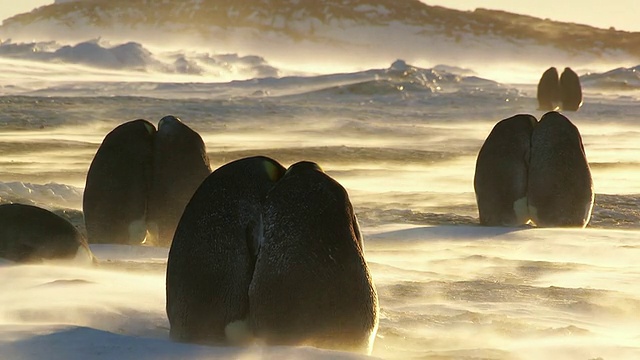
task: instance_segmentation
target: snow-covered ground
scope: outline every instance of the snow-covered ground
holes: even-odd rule
[[[393,359],[417,357],[517,359],[583,359],[602,358],[631,359],[640,356],[638,325],[639,321],[640,290],[635,280],[640,276],[640,247],[639,232],[610,229],[567,230],[545,229],[485,228],[471,226],[421,226],[388,225],[365,230],[366,254],[379,292],[382,310],[380,328],[372,356]],[[39,265],[0,265],[0,354],[9,359],[188,359],[365,358],[361,355],[302,347],[211,347],[174,343],[168,339],[168,323],[164,309],[164,271],[168,249],[94,244],[91,249],[102,262],[94,267]]]

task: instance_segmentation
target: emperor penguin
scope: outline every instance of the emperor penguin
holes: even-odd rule
[[[536,118],[527,114],[519,114],[501,121],[496,124],[488,136],[480,150],[477,158],[474,179],[474,186],[479,214],[480,224],[488,226],[517,226],[526,224],[529,219],[527,200],[528,171],[531,153],[531,137],[537,122]]]
[[[532,220],[537,226],[546,227],[585,227],[590,220],[594,199],[593,183],[581,136],[578,129],[568,118],[557,112],[548,112],[541,119],[533,131],[531,143],[531,157],[529,169],[527,198],[529,211]]]
[[[264,231],[249,291],[249,320],[254,336],[264,343],[274,345],[308,345],[317,347],[370,353],[377,330],[379,309],[377,293],[364,255],[363,240],[355,213],[346,190],[336,181],[329,176],[315,163],[303,161],[292,165],[267,195],[263,216]]]
[[[176,341],[219,345],[240,344],[251,341],[252,335],[247,323],[249,307],[249,286],[254,274],[254,266],[259,249],[263,225],[262,209],[267,193],[285,172],[284,167],[274,160],[266,157],[257,156],[234,161],[217,169],[203,181],[187,204],[177,227],[169,252],[166,277],[166,310],[170,325],[170,337]]]
[[[121,124],[107,134],[97,151],[88,170],[83,198],[83,210],[89,243],[141,244],[145,239],[147,231],[146,221],[147,211],[147,200],[150,192],[152,172],[153,142],[156,130],[154,126],[146,120],[139,119]]]
[[[19,263],[38,263],[51,260],[72,260],[87,264],[94,263],[95,259],[84,237],[70,222],[48,210],[36,206],[14,203],[0,205],[0,257]]]
[[[548,111],[557,109],[562,100],[559,76],[557,69],[555,67],[551,67],[545,71],[539,81],[537,89],[537,98],[539,106],[538,109]]]
[[[211,172],[210,164],[205,145],[200,135],[174,116],[169,115],[162,118],[159,122],[153,145],[153,154],[152,179],[148,207],[147,224],[151,240],[149,242],[154,245],[163,246],[169,246],[173,238],[175,230],[186,205],[200,184]]]
[[[582,106],[583,100],[583,96],[579,76],[570,68],[566,66],[560,77],[560,83],[562,107],[562,110],[567,111],[577,111]]]

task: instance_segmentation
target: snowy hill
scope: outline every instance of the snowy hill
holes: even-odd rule
[[[97,0],[77,0],[73,1],[58,1],[54,4],[41,7],[29,13],[18,15],[4,21],[0,30],[11,37],[43,28],[48,25],[59,30],[65,29],[71,34],[81,28],[112,30],[128,26],[133,29],[146,27],[158,30],[201,32],[204,37],[220,28],[224,29],[243,28],[280,33],[295,39],[331,39],[332,35],[327,28],[342,29],[358,25],[387,27],[394,22],[415,27],[425,35],[436,32],[446,34],[453,39],[469,34],[504,37],[517,41],[530,40],[543,44],[550,44],[573,50],[614,48],[640,55],[640,34],[620,31],[599,29],[583,25],[551,21],[499,11],[479,9],[473,12],[453,10],[435,6],[428,6],[416,0],[333,0],[318,2],[306,0],[251,0],[239,2],[232,0],[196,0],[174,1],[146,0],[111,1]]]
[[[559,22],[491,10],[460,11],[424,4],[417,0],[329,0],[320,2],[309,0],[193,0],[177,1],[147,0],[78,0],[57,2],[5,20],[0,27],[0,38],[16,41],[67,41],[75,43],[92,38],[100,38],[120,42],[136,41],[150,46],[210,49],[218,53],[226,52],[259,55],[275,62],[296,59],[301,63],[331,62],[335,64],[356,63],[364,67],[371,67],[389,63],[400,57],[415,64],[426,66],[446,63],[472,67],[478,63],[506,60],[537,65],[542,61],[549,63],[551,54],[556,61],[587,67],[596,62],[624,63],[629,66],[636,65],[640,58],[640,34]]]

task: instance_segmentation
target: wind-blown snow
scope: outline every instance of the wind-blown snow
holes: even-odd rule
[[[640,65],[629,68],[618,68],[602,73],[585,74],[581,79],[582,83],[590,88],[600,89],[606,91],[636,91],[640,90]]]
[[[217,348],[175,343],[168,339],[168,321],[164,312],[164,267],[166,263],[167,249],[115,246],[92,246],[92,251],[102,260],[98,268],[43,265],[22,266],[0,265],[0,277],[2,284],[0,295],[0,354],[6,359],[49,359],[53,360],[92,359],[174,359],[178,358],[201,359],[234,359],[239,357],[247,359],[276,358],[293,359],[303,357],[313,359],[357,359],[363,357],[353,354],[306,348],[267,347]]]
[[[600,358],[630,359],[638,356],[640,290],[634,280],[640,275],[638,231],[525,229],[468,227],[462,226],[408,227],[395,225],[365,231],[366,252],[380,296],[382,311],[380,328],[373,355],[385,358],[406,358],[419,354],[449,358],[504,358],[535,359],[550,357],[555,359]],[[11,358],[32,359],[120,359],[295,358],[365,358],[359,355],[306,348],[252,346],[240,348],[220,348],[174,343],[168,340],[168,323],[164,311],[164,271],[167,249],[94,245],[91,249],[102,262],[95,268],[40,265],[0,267],[0,330],[0,353]]]
[[[0,57],[12,59],[27,60],[47,64],[80,65],[102,70],[119,71],[128,74],[132,72],[149,72],[159,74],[169,74],[208,76],[217,79],[230,79],[277,76],[279,71],[258,56],[239,56],[235,54],[224,54],[212,55],[205,53],[174,51],[161,53],[156,55],[137,42],[130,42],[114,45],[98,39],[81,42],[73,45],[61,45],[54,42],[44,42],[14,43],[9,40],[0,43]]]

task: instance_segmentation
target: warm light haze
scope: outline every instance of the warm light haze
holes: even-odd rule
[[[547,0],[537,1],[482,0],[421,0],[424,4],[441,6],[463,10],[472,10],[479,8],[502,10],[509,12],[565,22],[579,23],[601,28],[614,27],[619,30],[632,31],[640,31],[640,25],[636,18],[636,14],[640,13],[640,2],[633,0],[616,0],[604,2],[596,0],[584,0],[562,1]]]
[[[208,158],[213,171],[236,159],[266,155],[286,168],[299,161],[313,161],[345,189],[357,219],[343,200],[335,203],[306,198],[282,201],[319,211],[308,219],[288,210],[305,227],[341,241],[336,234],[362,232],[362,242],[352,248],[359,259],[344,268],[367,266],[379,298],[379,324],[370,355],[379,359],[552,360],[640,359],[640,33],[625,33],[608,29],[637,30],[638,5],[629,1],[587,2],[424,1],[458,9],[492,8],[604,28],[599,29],[519,17],[516,24],[501,12],[465,12],[391,0],[349,0],[355,7],[344,9],[345,0],[141,1],[100,1],[99,15],[80,0],[71,12],[59,5],[0,24],[0,204],[15,203],[39,206],[67,219],[84,236],[88,171],[105,138],[113,129],[131,120],[146,119],[157,128],[161,118],[172,114],[203,138],[207,156],[198,148],[197,159]],[[0,324],[0,359],[49,360],[370,359],[366,354],[298,343],[267,347],[243,321],[233,321],[248,343],[236,346],[172,342],[166,307],[166,276],[169,247],[131,241],[126,244],[108,243],[112,227],[144,236],[153,197],[145,192],[153,181],[116,165],[96,177],[106,183],[130,176],[119,190],[109,190],[100,202],[113,215],[135,208],[134,220],[106,224],[106,243],[88,242],[98,262],[89,264],[87,256],[71,260],[28,264],[6,260],[7,249],[28,253],[37,246],[0,232]],[[538,146],[557,146],[538,162],[546,165],[540,192],[553,189],[548,199],[565,199],[546,208],[533,206],[530,190],[514,203],[501,190],[531,185],[533,133],[503,132],[503,144],[486,163],[490,200],[529,217],[514,226],[481,226],[474,183],[479,152],[498,121],[527,113],[539,120],[549,111],[537,101],[540,75],[551,67],[574,70],[573,100],[583,103],[576,112],[566,106],[569,92],[554,75],[542,95],[562,93],[549,102],[576,127],[567,132],[552,128]],[[195,253],[215,265],[247,258],[237,254],[250,248],[254,256],[266,247],[264,218],[244,226],[246,214],[233,205],[251,203],[240,189],[235,197],[210,196],[214,209],[227,212],[222,223],[237,221],[239,231],[210,230],[238,241],[238,251],[221,262],[217,252]],[[159,136],[147,123],[140,132],[108,148],[114,165],[151,153],[160,162],[167,153],[184,160],[182,145],[173,145],[158,155],[152,148]],[[301,310],[282,316],[288,320],[326,303],[327,289],[304,277],[285,292],[270,291],[275,302],[295,299]],[[564,213],[574,203],[591,215],[585,228],[536,227],[532,215]],[[271,219],[284,229],[276,238],[292,240],[289,250],[315,253],[327,244],[320,240],[311,248],[297,243],[300,228]],[[292,264],[319,276],[328,273],[324,267],[312,267],[293,251],[274,272],[292,279]],[[0,0],[3,18],[53,2]],[[238,170],[218,186],[225,190],[256,180]],[[199,266],[186,272],[215,289],[225,286]],[[338,214],[349,214],[349,221],[315,222],[339,202]],[[48,232],[39,238],[46,249],[58,243]],[[296,299],[301,285],[309,286],[312,296]],[[36,220],[26,216],[15,221],[30,229]],[[139,160],[139,173],[158,164]],[[324,259],[327,268],[341,259],[332,256]],[[165,139],[180,135],[165,126]],[[326,190],[311,181],[305,189]],[[242,272],[255,280],[256,269]],[[526,120],[527,130],[541,125]],[[223,305],[208,312],[227,311]],[[556,176],[566,169],[571,176]]]

